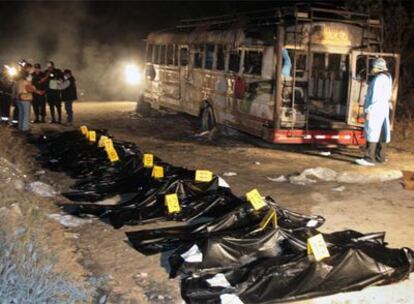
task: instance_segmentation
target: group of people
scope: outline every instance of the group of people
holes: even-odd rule
[[[11,106],[14,106],[11,125],[17,125],[20,130],[24,132],[30,130],[30,117],[31,107],[33,107],[34,117],[33,123],[46,123],[46,104],[49,105],[51,119],[49,123],[62,123],[62,102],[64,103],[67,116],[67,122],[71,124],[73,121],[73,109],[72,104],[77,98],[76,81],[72,74],[71,70],[67,69],[63,70],[57,69],[52,61],[48,62],[46,70],[43,71],[39,63],[33,64],[23,60],[19,62],[18,70],[12,70],[6,65],[0,76],[0,114],[2,123],[9,123],[10,119]]]

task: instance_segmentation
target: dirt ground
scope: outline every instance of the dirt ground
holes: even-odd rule
[[[300,147],[271,146],[251,137],[234,132],[212,140],[196,137],[197,120],[188,116],[170,113],[147,118],[138,117],[134,112],[135,102],[79,102],[74,105],[76,127],[85,123],[89,128],[107,128],[115,138],[136,143],[142,151],[153,153],[167,162],[192,169],[208,169],[225,178],[236,194],[242,195],[253,188],[258,188],[261,194],[271,196],[281,205],[305,214],[319,214],[327,219],[321,230],[327,232],[345,229],[353,229],[363,232],[387,231],[386,240],[393,247],[414,247],[414,191],[404,190],[400,179],[388,182],[360,183],[319,182],[308,185],[297,185],[287,182],[279,183],[267,179],[300,172],[307,168],[326,167],[339,172],[348,172],[371,176],[377,176],[393,170],[414,170],[414,145],[405,145],[403,150],[397,141],[389,150],[389,161],[386,165],[375,168],[361,168],[353,164],[351,157],[335,154],[331,157],[320,156],[315,149]],[[111,303],[183,303],[179,294],[179,280],[169,280],[162,257],[158,255],[146,257],[132,249],[125,241],[125,231],[139,230],[143,227],[129,227],[115,230],[103,222],[94,219],[91,223],[66,230],[80,235],[79,239],[75,240],[77,253],[81,255],[80,263],[101,282],[103,299]],[[388,297],[376,298],[367,292],[352,293],[352,299],[339,295],[307,302],[315,303],[414,303],[414,286],[412,277],[408,282],[381,288],[375,294],[387,294]],[[71,183],[68,177],[47,172],[47,179],[57,187],[65,187]],[[33,125],[33,132],[40,134],[47,129],[71,129],[71,126]],[[236,172],[237,176],[225,177],[225,172]],[[340,186],[344,186],[343,191],[333,191]],[[159,224],[150,224],[144,228],[155,227]]]

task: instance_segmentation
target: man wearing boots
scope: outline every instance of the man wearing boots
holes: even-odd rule
[[[366,115],[364,129],[367,143],[364,158],[356,160],[356,163],[363,166],[373,166],[377,163],[382,163],[386,160],[385,155],[386,143],[390,142],[390,120],[389,122],[390,108],[389,103],[392,92],[392,78],[387,68],[386,61],[382,58],[378,58],[373,63],[372,69],[371,71],[374,77],[369,83],[364,107]]]

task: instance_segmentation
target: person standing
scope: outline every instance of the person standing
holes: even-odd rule
[[[356,163],[363,166],[373,166],[377,163],[382,163],[386,161],[386,143],[389,143],[391,138],[389,117],[390,113],[390,107],[389,103],[392,93],[392,78],[387,68],[386,61],[382,58],[378,58],[373,63],[371,73],[375,76],[369,83],[364,105],[365,117],[365,121],[364,130],[367,143],[364,153],[364,158],[356,160]]]
[[[51,114],[51,123],[61,123],[62,114],[61,103],[61,94],[60,87],[61,83],[62,75],[61,71],[55,68],[54,64],[51,60],[47,65],[47,69],[45,73],[45,77],[41,81],[41,83],[46,82],[46,92],[47,102],[49,106]],[[55,110],[58,114],[58,118],[56,121]]]
[[[20,131],[27,132],[30,128],[30,111],[31,103],[33,99],[33,93],[37,90],[31,83],[31,78],[29,72],[23,72],[16,81],[14,85],[13,92],[13,96],[17,102],[18,112],[18,127]]]
[[[33,109],[35,117],[34,123],[45,122],[46,112],[46,98],[45,94],[46,88],[45,82],[40,81],[45,77],[45,73],[41,71],[41,66],[38,62],[34,66],[34,71],[32,74],[32,83],[35,88],[38,91],[33,93]]]
[[[72,74],[71,70],[67,69],[65,69],[63,73],[63,77],[64,79],[61,86],[62,92],[62,101],[64,102],[67,115],[67,122],[71,124],[73,121],[73,102],[78,99],[77,94],[76,81]]]
[[[7,124],[9,120],[11,103],[11,98],[13,85],[13,81],[11,80],[9,75],[7,75],[7,73],[6,69],[1,70],[0,81],[0,117],[1,123],[3,123]]]
[[[13,111],[11,124],[9,124],[13,127],[18,127],[19,109],[18,103],[18,99],[14,96],[12,99]],[[18,66],[17,79],[24,77],[24,76],[27,71],[27,61],[24,59],[23,59],[18,62]],[[15,84],[14,82],[13,87]]]

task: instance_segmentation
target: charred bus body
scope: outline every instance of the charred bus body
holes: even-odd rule
[[[398,85],[399,65],[399,55],[382,53],[382,25],[380,20],[372,19],[369,15],[340,10],[296,6],[241,14],[182,21],[175,29],[151,33],[147,39],[146,62],[146,88],[139,104],[156,108],[165,107],[202,117],[203,126],[208,129],[215,123],[223,124],[262,138],[270,142],[291,144],[306,143],[345,145],[363,145],[365,141],[362,127],[364,122],[363,105],[369,79],[370,64],[377,57],[381,56],[387,61],[393,80],[392,109],[395,109]],[[290,72],[281,74],[287,60],[291,63]]]

